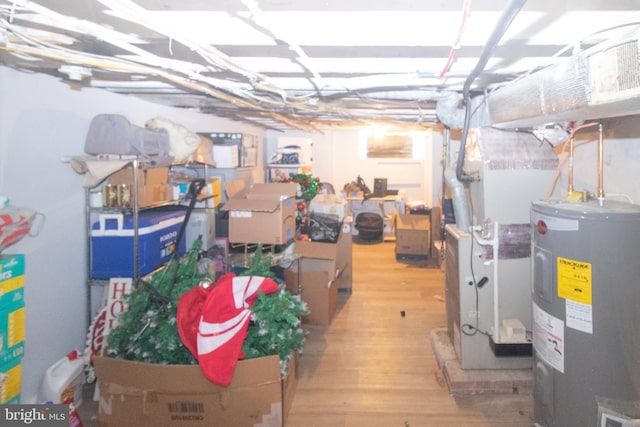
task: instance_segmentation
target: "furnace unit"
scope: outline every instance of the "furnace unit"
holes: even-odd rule
[[[480,128],[470,130],[465,153],[465,172],[474,179],[466,185],[466,193],[469,197],[469,217],[472,227],[491,230],[497,225],[494,235],[499,245],[496,255],[492,246],[483,243],[468,230],[462,230],[454,224],[446,225],[446,287],[448,332],[463,369],[497,369],[530,368],[532,363],[531,353],[531,246],[529,216],[531,201],[544,199],[558,161],[550,146],[528,133],[509,132],[490,128]],[[499,334],[504,336],[505,340],[497,340]]]

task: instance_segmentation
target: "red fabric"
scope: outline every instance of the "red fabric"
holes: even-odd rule
[[[271,279],[257,276],[238,276],[230,273],[221,277],[210,291],[203,292],[196,289],[186,292],[179,302],[177,319],[179,333],[183,342],[199,361],[199,365],[206,378],[219,385],[227,386],[231,383],[238,360],[243,357],[242,346],[247,334],[247,330],[251,315],[250,308],[258,296],[259,291],[268,294],[278,290],[277,283]]]
[[[197,348],[197,336],[198,326],[202,312],[202,308],[207,297],[210,292],[215,286],[213,283],[210,287],[206,288],[198,286],[184,293],[179,300],[177,309],[176,318],[178,332],[182,342],[195,358],[198,359]],[[219,278],[218,282],[229,280],[233,277],[235,277],[235,273],[228,273]]]

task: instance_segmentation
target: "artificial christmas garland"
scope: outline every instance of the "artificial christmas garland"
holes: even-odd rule
[[[148,363],[171,364],[197,364],[196,360],[182,342],[176,327],[176,311],[179,298],[187,291],[197,286],[208,277],[206,273],[199,273],[197,266],[198,258],[202,244],[200,239],[196,239],[189,253],[182,259],[173,256],[163,269],[153,274],[149,282],[140,280],[134,290],[125,297],[127,308],[119,317],[117,326],[108,333],[107,340],[107,356]]]
[[[282,182],[296,182],[299,186],[299,190],[297,196],[308,202],[312,200],[317,194],[318,189],[318,185],[320,181],[319,177],[314,177],[310,174],[299,173],[297,174],[292,174],[285,180]]]
[[[188,254],[182,259],[175,257],[160,271],[153,275],[149,282],[143,281],[126,297],[127,310],[120,315],[117,326],[107,336],[107,355],[122,359],[161,364],[198,364],[197,360],[181,339],[177,325],[177,314],[178,302],[183,295],[197,287],[204,289],[209,286],[214,287],[206,273],[201,273],[197,265],[202,242],[198,238]],[[307,305],[297,296],[293,295],[280,284],[278,290],[267,295],[260,292],[251,309],[252,316],[242,348],[246,359],[276,354],[280,356],[282,373],[286,372],[286,367],[292,352],[302,350],[306,333],[300,326],[300,317],[308,314]],[[238,275],[265,277],[274,277],[270,270],[271,256],[263,256],[260,244],[250,267]]]

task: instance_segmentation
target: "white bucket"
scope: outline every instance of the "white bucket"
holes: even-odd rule
[[[53,364],[47,370],[41,386],[40,397],[40,402],[51,402],[55,404],[66,403],[73,403],[76,408],[82,404],[82,386],[84,382],[83,369],[84,371],[84,361],[77,349],[73,351]]]

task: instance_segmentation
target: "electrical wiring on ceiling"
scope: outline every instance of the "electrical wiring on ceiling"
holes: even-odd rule
[[[414,77],[416,88],[425,82],[421,73],[398,75],[371,76],[367,79],[350,78],[343,91],[317,85],[323,84],[319,73],[308,66],[306,54],[300,47],[288,41],[288,46],[297,56],[296,61],[311,74],[316,94],[294,95],[277,86],[265,76],[246,69],[215,48],[178,32],[130,0],[97,0],[106,8],[103,13],[142,26],[165,36],[171,53],[173,43],[180,43],[203,58],[207,66],[156,55],[144,49],[145,41],[135,34],[126,34],[100,24],[61,14],[30,1],[13,2],[10,7],[0,5],[0,33],[6,41],[0,49],[22,58],[44,59],[61,63],[58,72],[68,73],[72,80],[78,81],[94,72],[106,71],[130,74],[136,82],[155,79],[164,80],[188,92],[204,94],[242,109],[254,117],[267,117],[300,130],[317,131],[317,126],[341,122],[350,124],[377,121],[421,127],[425,118],[420,101],[407,102],[407,107],[415,109],[399,114],[394,99],[365,97],[350,88],[354,86],[367,91],[389,90],[389,82],[396,80],[399,91],[415,87],[405,78]],[[127,53],[114,56],[99,55],[73,49],[74,44],[88,36],[118,48]],[[252,1],[244,1],[255,23],[262,26],[262,31],[275,37],[263,22],[260,11]],[[380,107],[354,112],[351,98],[355,95],[362,104],[376,102]],[[222,71],[239,76],[245,81],[218,78],[209,75]],[[13,23],[17,21],[43,27],[36,34],[30,28]],[[86,72],[79,74],[69,70],[75,67],[87,67]],[[432,123],[438,122],[436,116],[432,115],[426,118]],[[432,100],[441,95],[434,94]]]
[[[462,18],[458,32],[457,36],[450,50],[448,58],[446,63],[439,75],[439,79],[443,79],[449,71],[453,61],[455,53],[455,51],[459,49],[461,40],[465,30],[470,11],[470,0],[464,0],[462,14]]]

